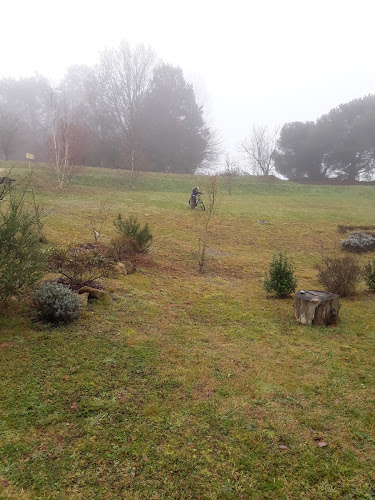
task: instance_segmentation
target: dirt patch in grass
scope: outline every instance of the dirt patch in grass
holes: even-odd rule
[[[0,349],[5,349],[11,347],[15,345],[15,342],[3,342],[5,343],[0,343]]]
[[[206,249],[206,253],[208,256],[217,257],[228,257],[229,255],[229,254],[220,250],[216,249],[212,247],[207,247]]]
[[[343,233],[343,234],[350,231],[363,230],[367,231],[374,230],[375,230],[375,225],[338,225],[337,228],[339,233]]]

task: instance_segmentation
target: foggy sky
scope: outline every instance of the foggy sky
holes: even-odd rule
[[[74,64],[96,64],[100,51],[107,47],[116,47],[121,39],[149,44],[165,62],[181,66],[187,77],[197,85],[197,94],[209,112],[211,124],[219,129],[228,150],[236,154],[236,146],[257,122],[272,126],[298,120],[313,120],[339,104],[375,92],[375,78],[373,24],[375,0],[261,0],[257,1],[167,0],[107,1],[98,3],[85,0],[66,0],[62,2],[20,0],[12,4],[2,5],[0,76],[29,76],[39,72],[55,82],[62,78],[68,66]]]

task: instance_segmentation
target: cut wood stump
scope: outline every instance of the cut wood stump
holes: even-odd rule
[[[322,291],[308,290],[302,290],[294,295],[294,311],[296,320],[303,324],[322,325],[336,325],[338,320],[340,304],[339,303],[339,295]]]

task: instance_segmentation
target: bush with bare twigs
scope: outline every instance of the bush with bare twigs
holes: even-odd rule
[[[94,250],[79,247],[75,248],[56,248],[51,251],[49,257],[49,266],[51,271],[60,272],[72,288],[77,288],[86,285],[92,285],[97,279],[109,277],[113,277],[116,275],[115,264],[99,253]]]
[[[332,293],[335,293],[343,297],[354,294],[358,283],[360,282],[362,273],[361,267],[358,263],[355,257],[348,255],[342,256],[323,256],[321,262],[315,265],[318,272],[317,278],[320,284],[322,284],[326,290]]]

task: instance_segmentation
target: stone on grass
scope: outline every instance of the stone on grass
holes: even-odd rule
[[[136,272],[136,269],[134,265],[129,261],[124,261],[123,263],[125,266],[127,273],[128,274],[132,274]]]
[[[128,273],[127,269],[124,263],[120,262],[119,261],[116,265],[116,269],[119,274],[123,275],[127,275]]]
[[[88,292],[85,292],[83,293],[78,294],[78,295],[79,298],[81,303],[81,307],[83,307],[87,306],[88,302],[89,294]]]
[[[88,293],[88,298],[90,299],[94,298],[100,300],[98,299],[102,299],[105,295],[105,291],[101,290],[87,286],[82,286],[84,287],[80,288],[78,292],[79,294]]]

